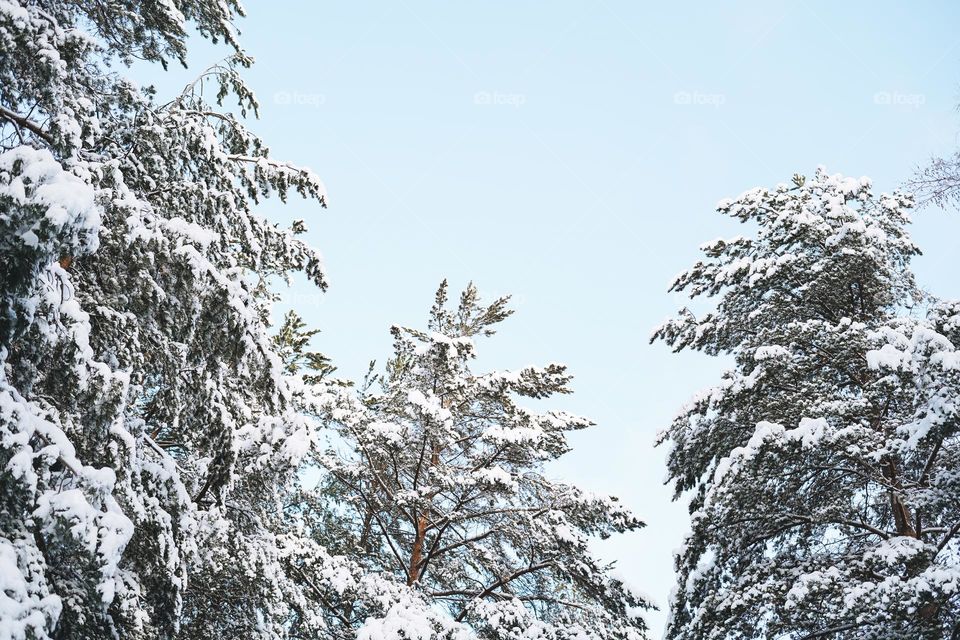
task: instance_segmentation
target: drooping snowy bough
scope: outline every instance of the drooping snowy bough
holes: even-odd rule
[[[735,364],[719,385],[696,396],[661,437],[670,444],[669,473],[678,493],[691,495],[692,533],[677,558],[678,579],[668,637],[695,640],[730,638],[956,638],[960,633],[960,443],[957,436],[960,383],[960,307],[923,298],[907,265],[917,251],[906,230],[912,200],[903,193],[873,196],[868,179],[851,179],[818,170],[811,180],[796,175],[791,185],[755,189],[719,204],[719,211],[750,225],[755,234],[705,244],[706,259],[678,277],[672,289],[718,298],[714,310],[699,318],[687,310],[657,329],[654,337],[675,347],[733,356]]]

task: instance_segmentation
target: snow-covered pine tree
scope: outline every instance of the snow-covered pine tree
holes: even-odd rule
[[[448,308],[446,282],[439,288],[426,331],[393,327],[394,351],[384,374],[370,376],[362,386],[329,390],[320,407],[336,431],[336,450],[317,460],[329,475],[311,501],[318,512],[336,511],[345,525],[338,533],[344,546],[359,549],[369,570],[395,575],[485,638],[645,638],[643,611],[650,606],[589,552],[589,539],[632,530],[643,525],[614,498],[594,495],[546,477],[543,466],[568,451],[565,433],[591,426],[591,421],[559,410],[537,412],[518,403],[523,398],[538,400],[569,392],[570,376],[561,364],[476,374],[470,369],[477,339],[494,334],[494,326],[510,315],[507,297],[482,306],[475,286],[467,287],[454,310]]]
[[[818,170],[811,180],[795,175],[792,184],[752,190],[719,204],[719,211],[751,226],[753,236],[714,241],[702,247],[707,258],[679,276],[671,289],[719,298],[714,309],[699,318],[686,309],[654,333],[677,350],[687,348],[732,357],[735,364],[718,385],[696,396],[660,438],[671,445],[667,466],[678,495],[691,495],[692,532],[677,558],[678,580],[667,637],[695,640],[730,638],[812,638],[883,639],[960,637],[960,501],[960,450],[957,400],[960,396],[960,307],[932,302],[927,313],[908,266],[917,251],[906,230],[912,199],[901,192],[874,197],[868,179],[851,179]]]
[[[0,0],[0,638],[244,638],[319,637],[326,633],[324,602],[368,598],[369,625],[393,624],[399,610],[417,630],[453,628],[407,588],[366,575],[360,566],[312,544],[294,518],[282,511],[299,478],[298,462],[312,444],[312,424],[298,411],[294,357],[269,335],[270,280],[298,271],[323,287],[320,257],[297,237],[304,225],[278,229],[253,212],[262,197],[292,193],[323,202],[323,186],[311,172],[273,159],[264,144],[240,120],[258,106],[239,74],[251,61],[238,46],[231,22],[241,9],[235,0],[134,1]],[[205,71],[180,94],[162,102],[118,74],[133,59],[162,65],[185,60],[187,28],[232,47],[230,59]]]
[[[431,601],[388,572],[368,570],[358,549],[351,541],[349,516],[336,506],[344,496],[336,494],[337,487],[328,484],[318,491],[316,486],[317,460],[327,456],[318,449],[319,439],[308,421],[304,434],[309,442],[302,442],[313,455],[307,456],[309,467],[301,467],[278,495],[282,497],[280,508],[265,516],[274,518],[267,529],[278,533],[276,543],[284,570],[294,587],[289,600],[292,604],[286,619],[283,637],[351,640],[358,638],[369,640],[400,638],[471,640],[476,637],[469,628],[433,606]],[[274,340],[287,372],[294,405],[302,414],[317,413],[336,404],[350,382],[330,378],[333,369],[325,356],[310,350],[309,341],[316,331],[308,328],[295,312],[289,312]]]

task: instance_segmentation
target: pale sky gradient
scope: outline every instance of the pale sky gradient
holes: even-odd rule
[[[316,343],[347,376],[360,376],[369,360],[389,354],[391,323],[422,325],[438,282],[447,276],[456,290],[472,279],[490,296],[513,292],[518,312],[496,337],[480,345],[483,366],[510,368],[559,360],[572,366],[576,393],[554,405],[589,416],[599,425],[574,437],[575,450],[551,472],[591,489],[620,495],[648,524],[646,530],[601,546],[631,582],[665,609],[673,582],[671,554],[687,529],[686,512],[664,486],[663,450],[651,447],[655,437],[693,392],[717,380],[721,364],[698,354],[675,355],[646,341],[653,327],[684,303],[665,291],[674,274],[692,264],[703,241],[737,233],[737,226],[712,211],[717,200],[826,165],[832,171],[873,177],[877,192],[894,188],[931,154],[947,152],[959,143],[960,7],[953,3],[749,2],[745,3],[519,2],[339,2],[250,2],[241,40],[258,62],[247,75],[263,105],[261,121],[253,125],[279,157],[312,167],[327,183],[331,208],[269,203],[264,210],[279,222],[303,216],[311,229],[309,239],[325,253],[332,288],[325,297],[298,285],[290,301],[307,320],[324,331]],[[921,283],[942,296],[960,297],[960,215],[927,210],[916,215],[914,234],[926,254],[915,263]],[[196,47],[189,75],[219,56],[211,47]],[[183,83],[184,71],[163,78],[155,71],[145,78],[165,90]],[[663,611],[648,616],[657,638],[666,617]]]

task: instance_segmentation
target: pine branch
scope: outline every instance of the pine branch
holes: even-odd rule
[[[49,144],[53,145],[53,138],[48,133],[44,131],[41,125],[0,105],[0,117],[1,117],[23,129],[25,129],[35,134]]]

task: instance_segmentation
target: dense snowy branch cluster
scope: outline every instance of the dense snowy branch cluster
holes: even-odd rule
[[[394,326],[394,353],[385,374],[376,376],[358,394],[338,395],[319,407],[337,427],[341,451],[320,458],[319,465],[330,471],[327,495],[335,496],[352,526],[340,535],[347,544],[360,550],[371,569],[391,574],[407,584],[417,585],[458,620],[495,637],[584,638],[640,638],[645,627],[640,613],[650,606],[591,556],[588,545],[591,536],[605,537],[642,526],[616,499],[588,494],[572,486],[553,482],[543,474],[542,465],[568,451],[564,433],[591,426],[590,420],[558,411],[535,412],[517,403],[516,398],[544,399],[568,391],[569,373],[559,364],[480,374],[470,371],[478,337],[493,334],[492,326],[510,315],[504,298],[482,307],[472,286],[463,293],[455,311],[446,310],[446,283],[439,289],[426,332]]]
[[[958,398],[960,394],[960,308],[922,297],[907,266],[917,251],[906,231],[911,198],[903,194],[873,196],[869,182],[819,172],[811,179],[795,176],[793,184],[754,190],[719,205],[720,211],[755,227],[755,236],[716,241],[702,247],[707,258],[677,278],[674,289],[719,297],[715,310],[699,318],[687,310],[658,329],[655,335],[675,347],[733,356],[736,364],[719,385],[695,398],[661,437],[670,442],[669,471],[678,492],[691,492],[692,532],[677,558],[678,580],[669,637],[694,639],[747,637],[926,638],[956,637],[960,586]]]
[[[248,61],[239,50],[225,66],[213,68],[165,105],[110,71],[110,64],[139,58],[162,63],[183,58],[184,19],[192,19],[206,34],[232,43],[232,3],[16,3],[0,2],[0,243],[2,274],[0,309],[0,425],[4,471],[0,547],[3,559],[3,637],[165,637],[180,630],[182,637],[207,637],[200,627],[221,624],[242,609],[241,629],[256,628],[255,618],[277,608],[265,594],[277,589],[282,559],[260,514],[272,510],[272,496],[257,487],[290,481],[295,463],[279,445],[268,461],[249,452],[250,431],[294,429],[298,424],[266,324],[266,278],[299,269],[323,286],[319,257],[290,231],[276,228],[251,212],[259,196],[291,190],[322,200],[322,185],[309,172],[270,160],[265,147],[234,118],[216,110],[230,90],[242,108],[256,105],[235,72]],[[233,603],[216,597],[233,582],[246,585]],[[276,633],[285,622],[271,618],[262,630]]]

